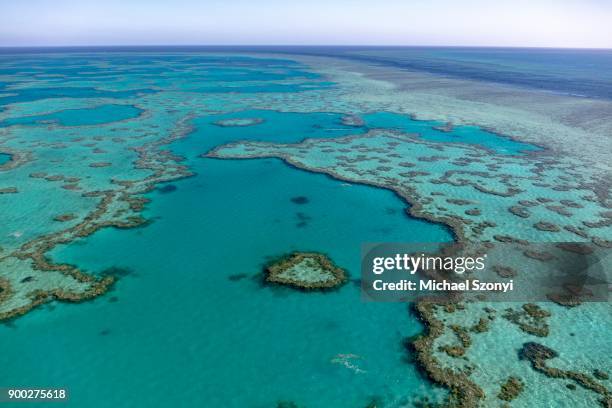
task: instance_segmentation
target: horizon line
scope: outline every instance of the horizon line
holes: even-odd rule
[[[110,44],[94,45],[80,44],[78,45],[0,45],[0,49],[44,49],[77,48],[135,48],[139,47],[144,48],[164,47],[168,48],[191,47],[213,47],[217,48],[226,47],[230,48],[247,47],[253,48],[274,47],[301,47],[305,48],[312,47],[347,47],[352,48],[363,47],[386,48],[476,48],[503,49],[520,49],[565,50],[607,50],[612,51],[612,47],[572,47],[548,46],[492,45],[438,45],[416,44],[392,45],[394,44]]]

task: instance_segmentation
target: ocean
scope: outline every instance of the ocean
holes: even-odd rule
[[[390,190],[334,178],[286,163],[278,158],[222,159],[201,156],[221,145],[243,141],[287,144],[365,135],[374,130],[414,134],[427,144],[473,149],[503,160],[520,160],[544,148],[475,125],[447,128],[442,121],[422,120],[385,109],[358,112],[364,123],[350,125],[344,118],[359,108],[340,103],[341,86],[290,55],[329,56],[411,71],[597,99],[612,99],[612,52],[601,50],[349,47],[232,47],[0,49],[0,148],[31,152],[33,160],[0,175],[0,187],[17,186],[19,193],[0,195],[0,208],[6,220],[0,228],[0,246],[15,250],[30,241],[74,226],[92,212],[99,199],[85,194],[122,188],[121,180],[139,183],[158,169],[137,162],[143,149],[152,156],[162,150],[179,158],[175,160],[192,174],[188,178],[172,173],[165,182],[154,182],[149,191],[133,195],[150,200],[141,214],[150,223],[131,229],[107,227],[52,248],[46,255],[53,262],[73,265],[95,277],[113,274],[119,279],[110,291],[84,303],[50,302],[1,325],[0,385],[14,387],[65,387],[71,394],[67,406],[346,407],[384,406],[399,407],[425,401],[439,402],[448,394],[419,371],[407,342],[425,330],[409,304],[361,302],[359,285],[361,244],[368,242],[450,242],[456,237],[447,225],[408,215],[409,203]],[[265,264],[294,251],[322,252],[349,273],[349,283],[330,292],[307,292],[263,283]],[[33,279],[45,288],[71,287],[39,271]],[[71,187],[60,189],[54,180],[31,176],[40,172],[74,179]],[[135,215],[116,204],[108,212],[109,219]],[[72,213],[76,220],[58,224],[54,215]],[[20,280],[6,273],[18,292],[29,290]],[[159,146],[153,144],[180,130],[180,137]],[[161,167],[176,159],[163,157],[155,164]],[[491,206],[503,200],[494,195]],[[187,119],[188,129],[178,126]]]

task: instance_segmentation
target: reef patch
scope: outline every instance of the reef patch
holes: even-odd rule
[[[212,122],[212,124],[217,126],[224,127],[243,127],[254,126],[263,123],[265,119],[259,118],[231,118],[229,119],[225,119]]]
[[[334,265],[332,261],[323,254],[315,253],[295,252],[267,266],[266,271],[267,274],[266,281],[308,290],[319,289],[329,289],[341,286],[347,279],[346,274],[344,270]]]

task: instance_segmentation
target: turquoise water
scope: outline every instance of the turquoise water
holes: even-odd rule
[[[307,407],[361,407],[378,396],[386,407],[397,407],[425,394],[434,398],[441,393],[419,374],[402,345],[403,339],[421,333],[421,325],[403,304],[361,303],[358,284],[360,245],[365,242],[388,241],[439,242],[453,239],[445,227],[406,216],[406,204],[390,191],[346,183],[293,168],[276,159],[224,160],[197,157],[218,145],[240,140],[294,143],[307,138],[332,138],[379,128],[418,132],[427,140],[478,144],[501,154],[517,154],[535,148],[473,127],[461,127],[445,133],[432,128],[440,123],[413,120],[406,116],[382,112],[366,114],[364,127],[343,126],[339,112],[320,112],[319,97],[304,99],[306,113],[280,112],[261,108],[285,106],[282,93],[304,93],[309,89],[326,89],[334,85],[290,61],[232,57],[145,54],[40,58],[32,75],[60,75],[44,81],[44,87],[19,88],[20,74],[32,61],[8,58],[9,68],[0,71],[14,86],[0,104],[31,101],[35,112],[48,112],[57,97],[75,98],[86,107],[85,98],[98,97],[124,99],[153,113],[102,131],[116,131],[127,141],[125,145],[105,140],[97,127],[78,127],[137,117],[140,111],[131,105],[112,104],[90,109],[59,110],[53,114],[11,119],[13,123],[36,124],[49,120],[76,128],[18,127],[5,129],[33,142],[29,146],[15,142],[16,147],[33,150],[36,162],[18,170],[21,178],[12,178],[9,185],[25,186],[30,198],[56,187],[29,177],[32,169],[83,177],[87,190],[99,187],[93,183],[117,177],[142,177],[138,172],[90,167],[92,153],[74,141],[58,151],[47,141],[72,140],[78,135],[100,143],[105,159],[131,166],[136,156],[124,154],[142,143],[140,136],[160,139],[169,135],[180,117],[209,110],[239,109],[231,113],[201,116],[193,120],[195,132],[168,147],[184,157],[196,176],[161,186],[147,195],[152,200],[143,215],[153,222],[144,228],[126,230],[106,229],[50,252],[52,260],[71,263],[96,275],[119,267],[123,275],[112,292],[84,304],[51,303],[1,327],[0,385],[68,387],[72,406],[102,407],[154,406],[273,407],[278,400],[290,400]],[[290,289],[261,285],[262,266],[271,259],[295,250],[324,252],[349,272],[351,281],[337,291],[326,293],[304,293]],[[222,127],[217,122],[229,119],[259,119],[253,126]],[[59,228],[46,208],[39,210],[52,227],[39,223],[40,234]],[[24,206],[14,202],[2,210],[11,215],[22,213]],[[20,223],[15,223],[8,222],[7,231],[31,233]],[[65,202],[82,192],[66,191]],[[79,157],[62,165],[52,160]],[[14,201],[21,193],[4,197]]]
[[[474,145],[488,149],[498,154],[511,155],[520,155],[526,152],[541,150],[538,146],[517,141],[485,130],[476,126],[458,126],[449,131],[435,129],[445,125],[441,122],[416,120],[406,115],[389,112],[376,112],[363,115],[364,126],[350,126],[342,124],[342,114],[326,112],[303,113],[289,112],[279,112],[271,110],[247,110],[198,118],[195,122],[198,128],[201,129],[198,146],[203,152],[217,145],[239,140],[266,141],[277,143],[296,143],[308,138],[332,138],[367,132],[370,129],[388,129],[417,134],[425,140],[443,143],[461,143]],[[243,119],[259,119],[260,123],[250,126],[217,126],[215,122],[236,118]],[[181,151],[182,154],[191,154],[187,151]],[[181,149],[180,142],[177,149]]]
[[[532,144],[520,142],[485,130],[476,126],[458,126],[449,131],[436,130],[436,127],[445,126],[440,122],[415,120],[406,115],[389,112],[378,112],[364,115],[364,120],[367,127],[374,128],[396,129],[408,133],[418,133],[421,138],[429,141],[445,143],[462,143],[480,146],[488,149],[497,154],[506,154],[513,155],[522,154],[525,152],[541,150],[540,148]]]
[[[189,90],[208,94],[236,92],[242,94],[259,93],[290,93],[308,90],[317,90],[324,89],[332,85],[328,82],[320,82],[316,85],[304,84],[274,84],[245,86],[211,86],[194,88]]]
[[[401,339],[419,333],[422,327],[409,314],[406,305],[361,303],[359,287],[351,282],[335,293],[303,293],[285,288],[262,287],[258,275],[267,259],[296,249],[327,252],[337,264],[350,270],[352,280],[358,277],[360,242],[387,240],[450,240],[445,228],[406,217],[403,203],[390,192],[358,185],[348,186],[327,177],[296,170],[276,160],[227,161],[197,158],[192,164],[199,176],[174,183],[177,188],[172,193],[153,192],[153,202],[145,215],[155,221],[148,228],[123,231],[105,229],[89,238],[53,252],[54,260],[74,262],[95,273],[116,266],[133,272],[119,282],[114,292],[92,302],[76,306],[63,304],[28,315],[14,323],[16,328],[5,328],[4,346],[13,352],[2,356],[1,382],[25,384],[69,384],[73,403],[80,406],[124,406],[143,405],[170,406],[179,398],[193,405],[237,407],[272,407],[277,400],[292,400],[309,407],[351,407],[365,405],[370,397],[377,394],[389,402],[424,393],[430,387],[406,361]],[[355,354],[362,357],[356,362],[366,373],[358,373],[330,361],[338,354]],[[307,196],[309,203],[299,206],[290,200],[296,196]],[[247,274],[243,280],[229,280],[235,274]]]
[[[121,99],[131,98],[140,94],[145,94],[154,92],[153,90],[147,89],[142,89],[123,91],[109,91],[101,90],[91,87],[51,87],[47,88],[36,88],[20,89],[16,91],[10,90],[11,95],[0,98],[0,107],[13,103],[34,101],[39,99],[50,98],[84,98],[103,97]],[[11,94],[16,93],[16,95]]]
[[[124,120],[137,117],[143,111],[131,105],[121,105],[113,104],[111,105],[103,105],[88,109],[70,109],[59,111],[44,115],[38,115],[10,118],[0,122],[0,126],[23,125],[34,125],[50,123],[58,124],[64,126],[77,126],[94,125]]]
[[[0,153],[0,165],[3,165],[10,161],[12,157],[10,154],[2,153]]]
[[[177,400],[190,401],[189,405],[270,407],[280,400],[291,400],[309,407],[353,407],[367,404],[373,397],[380,397],[391,407],[424,395],[439,395],[406,359],[402,340],[423,330],[404,305],[361,303],[358,284],[360,243],[370,241],[448,241],[452,237],[445,227],[407,217],[404,203],[390,191],[346,183],[295,169],[275,159],[237,161],[196,158],[200,154],[221,143],[244,139],[295,142],[307,137],[330,137],[348,134],[355,129],[341,124],[339,113],[284,113],[255,110],[201,117],[194,120],[196,132],[172,145],[174,152],[185,155],[198,176],[163,186],[148,196],[154,200],[144,215],[154,221],[146,228],[127,230],[105,229],[88,238],[51,252],[54,261],[74,263],[94,274],[116,266],[130,272],[112,292],[99,299],[80,305],[58,304],[25,316],[6,328],[5,347],[13,352],[0,358],[4,368],[0,383],[69,385],[72,403],[77,406],[173,405]],[[267,260],[295,250],[324,252],[351,274],[351,282],[333,293],[303,293],[289,289],[262,286],[260,273]],[[264,122],[249,127],[220,127],[213,122],[230,118],[260,118]],[[353,362],[363,373],[331,361],[340,354],[359,355]],[[290,199],[300,196],[308,198],[307,204],[296,204]]]
[[[279,143],[296,143],[308,138],[328,138],[346,136],[353,133],[358,133],[362,131],[351,126],[343,125],[341,121],[343,115],[338,113],[318,112],[307,113],[285,112],[279,112],[271,110],[247,110],[224,114],[201,117],[196,119],[194,123],[199,130],[188,143],[175,143],[175,150],[181,154],[190,155],[194,153],[203,153],[218,145],[240,140],[265,141]],[[258,119],[264,121],[251,126],[219,126],[214,123],[225,120],[238,118],[243,119]]]

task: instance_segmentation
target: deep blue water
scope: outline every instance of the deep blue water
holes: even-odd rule
[[[292,54],[326,55],[382,64],[400,68],[427,72],[460,78],[495,82],[586,97],[612,99],[612,50],[599,49],[505,48],[479,47],[429,47],[317,46],[239,46],[232,47],[222,46],[177,46],[175,47],[94,47],[42,48],[0,48],[0,54],[21,54],[20,58],[26,59],[29,53],[84,52],[96,51],[165,52],[238,51],[267,53],[272,52]],[[138,56],[134,56],[134,62],[138,63]]]
[[[344,50],[338,53],[345,57],[368,62],[374,62],[399,68],[427,72],[464,79],[494,82],[585,97],[612,99],[612,50],[541,49],[501,48],[427,47],[414,47],[398,48],[391,47],[378,49]]]

